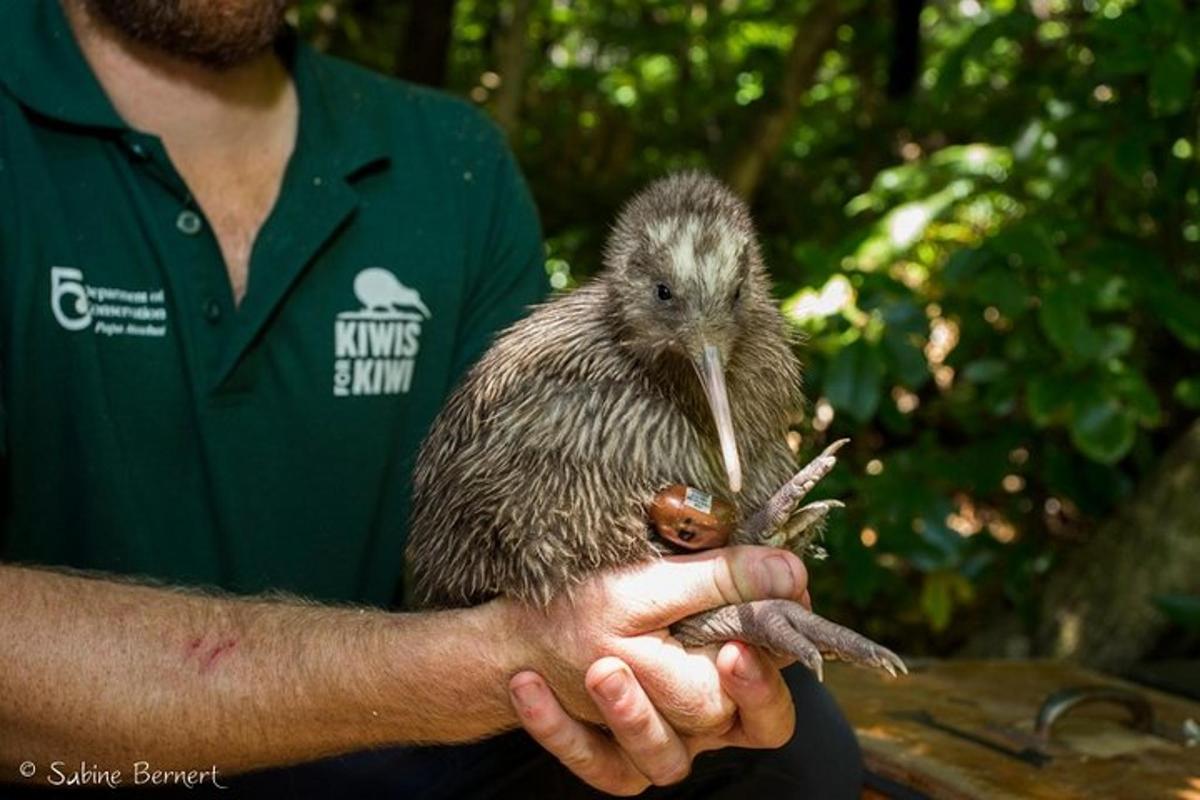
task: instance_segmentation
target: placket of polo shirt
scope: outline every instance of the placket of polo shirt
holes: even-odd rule
[[[229,336],[224,338],[218,363],[215,368],[213,389],[216,394],[245,390],[247,376],[238,374],[248,351],[291,287],[325,244],[357,208],[358,196],[340,175],[323,175],[305,163],[308,159],[298,153],[297,162],[290,168],[273,210],[259,233],[252,250],[246,293],[240,307],[231,320]]]
[[[223,338],[228,335],[221,322],[233,308],[232,291],[218,242],[182,178],[174,168],[160,138],[144,133],[129,131],[121,135],[120,141],[134,167],[152,180],[139,194],[144,218],[154,221],[150,229],[172,297],[175,326],[194,354],[192,361],[199,368],[199,385],[208,385],[219,364]]]
[[[357,209],[359,197],[351,182],[368,167],[388,162],[386,143],[376,133],[334,115],[338,100],[329,96],[333,90],[322,85],[309,60],[314,56],[307,50],[293,48],[283,54],[290,60],[300,106],[300,121],[295,151],[286,171],[278,199],[253,246],[246,294],[233,320],[229,337],[224,342],[212,389],[219,394],[242,392],[253,377],[241,374],[240,365],[285,296],[331,238],[343,227]]]

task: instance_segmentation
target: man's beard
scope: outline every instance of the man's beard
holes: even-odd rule
[[[87,0],[91,8],[102,18],[132,39],[178,57],[218,69],[227,69],[246,62],[269,48],[284,25],[284,14],[291,0]]]

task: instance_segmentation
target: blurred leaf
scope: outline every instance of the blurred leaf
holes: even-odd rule
[[[1144,425],[1155,425],[1160,421],[1161,409],[1158,399],[1153,390],[1139,371],[1126,365],[1121,365],[1111,377],[1110,381],[1113,391],[1127,409]]]
[[[941,573],[931,573],[926,575],[922,586],[921,597],[921,608],[927,620],[935,631],[943,630],[948,626],[953,610],[953,598],[950,585]]]
[[[1158,30],[1171,32],[1179,23],[1182,9],[1178,0],[1142,0],[1142,4],[1153,27]]]
[[[1100,350],[1101,342],[1097,332],[1091,326],[1086,310],[1077,293],[1067,289],[1057,287],[1048,291],[1043,298],[1039,313],[1039,320],[1044,331],[1052,343],[1063,353],[1085,359],[1093,358]]]
[[[1155,313],[1159,315],[1168,328],[1187,346],[1194,350],[1200,350],[1200,299],[1183,292],[1171,283],[1163,281],[1157,281],[1149,285],[1148,298]]]
[[[1105,361],[1126,354],[1132,346],[1134,341],[1134,332],[1130,326],[1115,324],[1105,326],[1099,330],[1098,341],[1095,358],[1100,361]]]
[[[1065,416],[1072,398],[1073,383],[1070,377],[1056,372],[1047,374],[1036,375],[1028,382],[1026,395],[1027,405],[1031,417],[1036,424],[1043,427]]]
[[[1151,105],[1158,114],[1168,115],[1180,112],[1191,99],[1194,93],[1195,67],[1194,56],[1181,44],[1177,44],[1160,53],[1155,57],[1150,76],[1150,95]]]
[[[889,369],[905,387],[915,390],[923,386],[930,378],[928,363],[922,349],[907,336],[890,327],[885,332],[882,342]]]
[[[971,584],[959,573],[948,571],[940,571],[927,574],[923,581],[920,601],[922,610],[934,631],[944,630],[949,624],[956,604],[969,602],[973,594]]]
[[[1136,429],[1133,417],[1122,409],[1114,400],[1101,396],[1091,395],[1082,401],[1074,410],[1071,422],[1071,437],[1074,444],[1086,455],[1094,460],[1106,464],[1114,463],[1124,456],[1133,445]]]
[[[1025,310],[1028,300],[1028,293],[1014,272],[1001,269],[989,269],[979,276],[975,288],[975,295],[981,303],[996,306],[1006,317],[1015,317]]]
[[[912,301],[906,300],[892,300],[881,307],[880,311],[887,326],[886,334],[897,334],[920,335],[927,331],[928,323],[922,309]]]
[[[962,372],[964,379],[974,383],[987,383],[997,380],[1007,374],[1008,366],[1005,362],[997,359],[979,359],[968,364],[964,367]]]
[[[847,589],[853,603],[861,607],[868,603],[879,587],[882,577],[882,573],[875,560],[875,552],[865,547],[858,541],[857,536],[844,535],[840,538],[838,547],[834,549],[831,541],[831,551],[846,572]]]
[[[884,370],[882,360],[877,351],[863,340],[859,339],[839,351],[830,365],[825,378],[824,393],[836,410],[847,413],[860,422],[865,422],[873,416],[879,404]]]
[[[1140,186],[1144,175],[1149,166],[1149,149],[1147,143],[1136,133],[1120,139],[1115,145],[1112,163],[1116,173],[1130,186]]]
[[[1007,255],[1010,265],[1052,270],[1058,269],[1063,263],[1057,248],[1049,235],[1042,225],[1035,222],[1024,222],[995,237],[991,245],[992,248]]]
[[[1175,386],[1173,393],[1176,400],[1186,407],[1192,409],[1200,409],[1200,376],[1180,380]]]

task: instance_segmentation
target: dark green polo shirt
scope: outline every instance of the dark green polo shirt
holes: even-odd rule
[[[280,46],[295,78],[300,106],[299,136],[277,203],[254,244],[245,299],[235,308],[217,241],[157,138],[131,129],[118,117],[83,59],[56,0],[8,2],[0,45],[0,464],[0,561],[72,566],[252,592],[276,588],[317,598],[389,603],[401,578],[411,463],[420,440],[456,380],[501,328],[543,294],[545,277],[536,212],[501,135],[478,112],[459,101],[364,71],[289,40]]]

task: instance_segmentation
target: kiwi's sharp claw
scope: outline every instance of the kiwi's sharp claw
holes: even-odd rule
[[[843,438],[835,441],[825,448],[821,455],[823,457],[828,456],[832,456],[838,452],[843,447],[850,442],[850,438]]]

